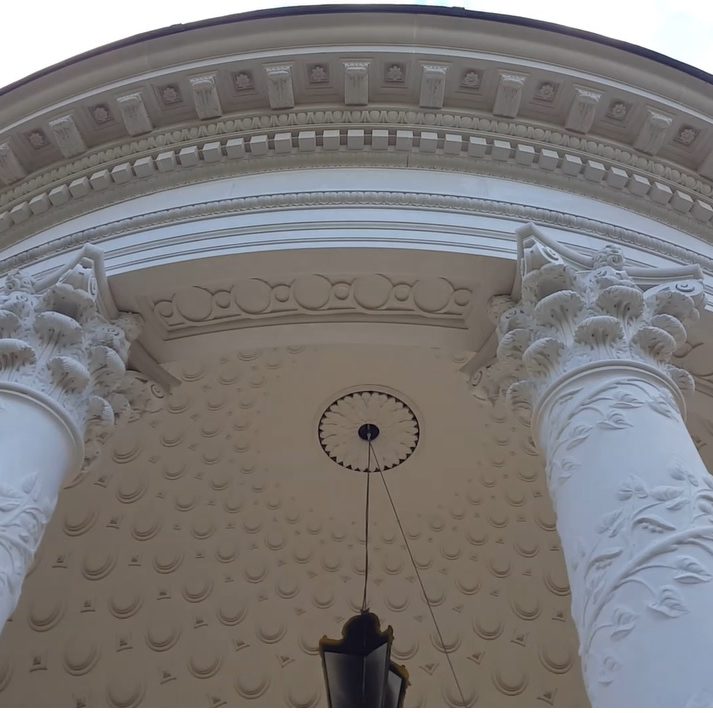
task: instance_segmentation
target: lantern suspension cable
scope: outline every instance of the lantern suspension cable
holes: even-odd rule
[[[368,440],[368,448],[373,455],[376,466],[380,475],[394,514],[417,578],[436,630],[443,651],[445,655],[462,702],[463,707],[467,707],[464,695],[447,648],[430,602],[425,589],[422,579],[412,553],[394,502],[386,481],[377,456],[370,439]]]
[[[367,459],[367,473],[365,519],[365,572],[363,598],[361,609],[361,613],[367,611],[367,590],[369,563],[369,515],[370,493],[370,477],[371,461],[372,445],[371,447],[372,432],[370,428],[366,432],[367,438],[367,446],[368,450]]]
[[[374,707],[403,708],[408,680],[408,672],[405,667],[391,661],[391,650],[393,639],[393,628],[389,626],[382,630],[379,618],[367,608],[368,595],[370,488],[373,450],[370,445],[380,434],[379,426],[368,422],[360,425],[357,431],[358,437],[367,443],[366,473],[367,477],[365,511],[365,559],[363,600],[360,613],[350,618],[342,628],[342,639],[338,640],[323,636],[319,642],[319,652],[321,657],[329,707],[370,708]]]

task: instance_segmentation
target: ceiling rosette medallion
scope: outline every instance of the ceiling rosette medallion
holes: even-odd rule
[[[327,455],[339,465],[348,469],[364,472],[368,469],[368,452],[359,431],[363,424],[373,424],[378,430],[378,456],[382,470],[391,469],[401,464],[413,454],[419,442],[420,430],[418,421],[412,409],[397,397],[375,390],[358,390],[341,397],[329,405],[321,417],[318,430],[320,444]]]

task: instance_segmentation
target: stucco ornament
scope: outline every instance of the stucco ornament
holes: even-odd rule
[[[0,285],[0,383],[21,385],[25,388],[37,390],[51,399],[64,410],[84,439],[85,449],[82,471],[89,469],[100,453],[101,444],[115,428],[127,422],[133,409],[142,410],[151,396],[146,381],[138,373],[125,370],[129,348],[142,329],[141,316],[127,313],[109,314],[98,288],[95,264],[97,254],[90,247],[70,266],[48,280],[37,281],[17,271],[10,272]]]
[[[18,272],[7,274],[0,284],[0,451],[4,455],[0,483],[0,617],[3,623],[13,611],[19,597],[22,583],[55,506],[62,484],[72,484],[90,469],[100,454],[102,444],[115,428],[126,423],[134,411],[144,409],[151,395],[145,379],[125,369],[129,348],[141,330],[141,318],[116,311],[107,289],[103,293],[96,274],[101,272],[101,253],[87,246],[70,265],[44,280],[35,280]]]
[[[358,429],[364,424],[374,424],[379,430],[375,447],[381,468],[386,470],[401,464],[414,452],[419,440],[419,424],[411,408],[395,396],[374,390],[359,390],[346,395],[333,402],[324,412],[319,422],[319,439],[323,449],[330,458],[345,468],[358,471],[376,470],[377,466],[368,456],[365,440],[358,435]]]
[[[503,397],[532,427],[534,439],[545,458],[547,479],[557,515],[572,591],[573,616],[578,629],[585,682],[593,705],[681,706],[703,695],[708,675],[701,662],[713,654],[713,627],[707,614],[713,591],[713,483],[685,426],[683,394],[694,389],[690,374],[668,363],[676,349],[686,342],[686,327],[698,318],[705,304],[700,272],[696,266],[667,269],[626,268],[621,250],[610,245],[592,256],[580,255],[554,243],[532,225],[520,232],[520,299],[494,298],[490,306],[499,339],[496,364],[478,375],[475,391],[485,399]],[[668,685],[673,675],[682,685]]]
[[[608,360],[628,359],[663,372],[684,393],[694,390],[693,380],[686,371],[670,364],[673,352],[685,344],[687,324],[697,320],[705,301],[700,269],[696,266],[671,269],[624,269],[624,258],[620,247],[608,245],[592,257],[586,257],[556,245],[532,225],[520,236],[521,299],[517,302],[507,296],[495,296],[489,303],[490,317],[496,323],[498,336],[497,363],[474,378],[475,395],[492,400],[504,395],[513,408],[532,410],[552,385],[562,377],[585,365]]]

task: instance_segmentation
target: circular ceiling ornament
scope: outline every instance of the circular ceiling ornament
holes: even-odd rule
[[[368,465],[368,450],[367,443],[370,439],[379,464],[384,471],[399,465],[412,455],[419,441],[420,427],[413,410],[398,397],[376,390],[359,390],[340,397],[329,405],[320,418],[318,429],[319,441],[326,454],[339,465],[350,470],[366,472]],[[371,471],[376,470],[376,465],[372,462]]]

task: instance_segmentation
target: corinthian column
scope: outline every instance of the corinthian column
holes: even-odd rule
[[[40,282],[13,272],[0,281],[0,628],[12,613],[20,595],[22,583],[56,503],[61,485],[68,484],[90,468],[99,454],[102,443],[115,427],[128,420],[133,407],[140,407],[146,396],[145,384],[124,369],[130,344],[138,335],[141,324],[137,316],[117,312],[103,276],[100,252],[88,245],[68,267]]]
[[[686,324],[698,318],[704,299],[699,267],[625,270],[622,252],[611,246],[588,258],[552,243],[532,225],[520,233],[521,299],[517,302],[503,297],[490,302],[499,337],[498,360],[482,377],[475,388],[493,398],[503,394],[515,410],[530,421],[534,439],[545,458],[548,485],[555,509],[572,591],[572,611],[579,635],[584,677],[591,702],[597,706],[674,706],[713,705],[713,482],[685,426],[684,394],[694,388],[690,374],[668,363],[675,349],[686,340]]]

